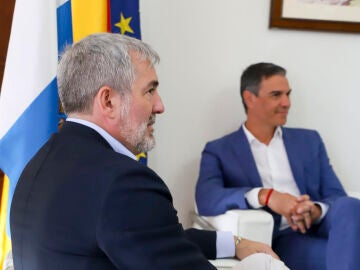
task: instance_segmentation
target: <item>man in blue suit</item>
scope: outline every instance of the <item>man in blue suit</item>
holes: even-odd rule
[[[282,127],[286,122],[290,104],[290,88],[284,68],[270,63],[258,63],[248,67],[241,76],[241,97],[248,117],[239,130],[206,144],[202,154],[199,177],[196,189],[196,199],[198,210],[201,215],[209,216],[221,214],[231,209],[255,209],[264,208],[273,215],[275,223],[273,239],[273,249],[292,270],[321,269],[347,270],[360,269],[360,257],[358,253],[360,249],[360,201],[347,196],[329,161],[322,139],[316,131]]]
[[[277,257],[269,246],[244,239],[240,240],[230,233],[191,230],[184,230],[178,220],[177,213],[173,206],[171,194],[162,179],[152,170],[136,161],[135,154],[152,150],[155,143],[153,133],[156,114],[164,113],[164,107],[158,92],[158,80],[154,66],[159,60],[158,54],[142,41],[121,35],[104,33],[90,36],[71,46],[62,57],[57,74],[60,98],[68,118],[60,131],[51,137],[24,169],[16,188],[11,208],[11,227],[14,265],[16,270],[58,270],[156,269],[215,269],[205,258],[228,257],[237,256],[240,260],[253,253],[264,252]]]

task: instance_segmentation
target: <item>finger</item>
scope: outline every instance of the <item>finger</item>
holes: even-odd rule
[[[302,221],[297,221],[297,222],[296,224],[301,233],[305,234],[306,233],[306,229],[304,221],[300,220]]]
[[[278,255],[273,251],[271,247],[265,244],[261,243],[259,243],[259,244],[256,249],[257,250],[252,250],[254,251],[250,253],[252,254],[256,252],[257,253],[264,253],[269,255],[275,258],[276,259],[280,259]]]
[[[292,223],[296,225],[298,230],[300,230],[300,232],[304,234],[305,232],[306,234],[306,226],[305,222],[304,217],[303,215],[293,215],[292,218]]]
[[[294,216],[291,216],[291,218],[288,218],[287,221],[293,231],[297,231],[298,229],[298,227],[296,223],[296,220],[294,220]]]
[[[296,199],[298,202],[302,202],[310,200],[310,199],[309,195],[305,194],[303,195],[302,195],[296,198]]]
[[[298,214],[302,214],[306,212],[311,212],[311,210],[314,206],[314,203],[311,201],[307,201],[302,203],[297,207],[296,212]]]
[[[285,217],[289,225],[294,225],[295,223],[293,219],[293,216],[289,216],[291,217]]]
[[[307,229],[310,229],[312,222],[311,213],[309,212],[305,212],[303,216],[304,216],[304,221]]]
[[[273,258],[280,260],[279,256],[270,248],[268,248],[264,253],[271,255]]]
[[[295,232],[299,230],[299,227],[295,224],[293,224],[290,226],[293,231]]]

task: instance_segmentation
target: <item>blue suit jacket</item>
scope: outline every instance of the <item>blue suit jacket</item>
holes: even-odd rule
[[[178,220],[176,211],[173,206],[171,194],[162,180],[149,168],[121,154],[116,153],[104,139],[94,130],[76,123],[66,122],[61,131],[50,139],[27,165],[16,187],[11,208],[11,227],[14,265],[17,270],[35,270],[130,269],[215,269],[202,254],[214,258],[216,253],[216,233],[193,230],[184,231]]]
[[[207,143],[202,153],[199,177],[196,188],[196,200],[199,214],[208,216],[221,214],[231,209],[249,209],[244,194],[254,187],[263,187],[246,135],[241,127],[239,130],[214,141]],[[313,201],[318,201],[326,203],[330,205],[336,198],[346,195],[342,186],[331,166],[323,143],[318,133],[312,130],[288,128],[282,128],[284,143],[293,175],[301,194],[308,194]]]

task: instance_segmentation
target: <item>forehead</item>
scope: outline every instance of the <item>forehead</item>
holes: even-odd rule
[[[151,87],[157,86],[158,82],[157,74],[155,68],[151,65],[149,60],[145,60],[138,57],[134,57],[132,58],[135,74],[135,79],[133,83],[133,90],[146,90],[146,88]]]
[[[290,87],[288,81],[286,77],[282,75],[274,75],[272,76],[267,78],[263,78],[261,83],[260,85],[259,92],[282,91],[289,91],[290,89]]]
[[[133,65],[134,69],[136,73],[142,73],[150,70],[155,71],[155,69],[153,65],[151,65],[150,61],[147,59],[143,57],[136,52],[130,51],[129,54],[131,58],[131,61]]]

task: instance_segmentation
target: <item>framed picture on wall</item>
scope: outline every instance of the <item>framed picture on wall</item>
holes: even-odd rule
[[[314,30],[323,31],[350,32],[360,32],[360,0],[271,0],[270,24],[270,28],[274,27],[279,28]]]

